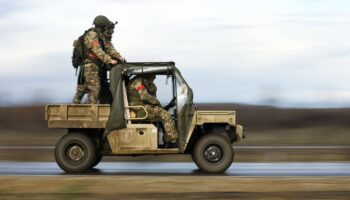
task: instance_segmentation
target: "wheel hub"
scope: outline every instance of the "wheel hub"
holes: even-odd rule
[[[222,152],[221,148],[215,145],[209,145],[211,146],[207,147],[204,153],[206,160],[210,161],[211,162],[218,162],[222,157]]]
[[[77,145],[73,145],[75,146],[70,147],[68,151],[68,155],[71,160],[75,161],[79,161],[83,158],[85,154],[83,150],[80,146]]]

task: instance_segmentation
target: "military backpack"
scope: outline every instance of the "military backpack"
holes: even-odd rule
[[[73,46],[72,64],[75,69],[76,69],[83,64],[84,60],[87,56],[87,52],[88,52],[86,45],[84,43],[84,38],[86,34],[90,29],[86,31],[85,31],[83,35],[81,35],[78,39],[74,41]]]

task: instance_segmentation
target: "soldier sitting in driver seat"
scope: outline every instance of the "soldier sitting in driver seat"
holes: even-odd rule
[[[153,81],[155,80],[156,76],[153,74],[144,74],[142,75],[138,75],[134,78],[133,78],[128,86],[127,93],[128,93],[129,101],[130,106],[144,106],[148,113],[147,119],[152,120],[161,120],[164,126],[165,132],[163,139],[166,148],[175,148],[178,138],[178,134],[175,127],[175,124],[171,116],[166,110],[162,108],[160,103],[156,96],[157,88]],[[137,112],[137,116],[145,116],[143,109],[132,109]]]

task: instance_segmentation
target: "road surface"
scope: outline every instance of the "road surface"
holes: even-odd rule
[[[326,163],[322,162],[313,162],[307,163],[300,162],[296,163],[233,163],[232,166],[221,176],[260,176],[264,177],[269,176],[350,176],[350,162],[330,162]],[[86,173],[89,175],[209,175],[199,171],[195,164],[190,162],[102,162],[92,170]],[[4,162],[0,162],[0,175],[64,175],[66,173],[60,169],[56,163],[52,162]]]

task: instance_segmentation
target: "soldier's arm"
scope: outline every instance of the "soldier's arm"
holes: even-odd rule
[[[157,97],[157,86],[153,83],[155,82],[151,82],[151,87],[153,91],[152,92],[152,96]]]
[[[108,55],[115,59],[120,59],[121,55],[114,47],[112,43],[108,41],[105,47],[106,47],[106,51]]]
[[[86,36],[84,40],[85,45],[87,46],[89,50],[90,50],[103,62],[107,64],[111,63],[112,59],[111,56],[110,56],[103,51],[99,42],[97,33],[93,31],[89,31]]]
[[[146,88],[142,83],[142,81],[137,81],[134,86],[138,93],[140,97],[140,98],[143,102],[155,105],[160,105],[160,104],[159,100],[155,97],[149,94]]]

